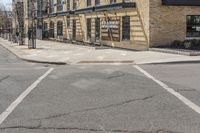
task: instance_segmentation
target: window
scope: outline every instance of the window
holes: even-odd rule
[[[186,36],[189,37],[200,37],[200,15],[190,15],[188,16],[187,17],[187,31]]]
[[[50,13],[53,13],[54,11],[54,0],[50,0]]]
[[[123,17],[122,18],[122,40],[130,40],[130,16],[125,16]]]
[[[87,0],[87,6],[91,6],[91,0]]]
[[[52,21],[51,20],[50,24],[49,37],[55,38],[54,37],[54,22]]]
[[[67,28],[70,28],[70,16],[67,16]]]
[[[110,2],[111,4],[116,3],[116,0],[110,0]]]
[[[73,22],[73,23],[72,31],[73,29],[72,33],[73,31],[72,35],[72,39],[75,40],[76,40],[76,20],[71,21]]]
[[[58,21],[57,26],[57,34],[58,36],[62,36],[63,34],[63,22],[62,21]]]
[[[43,27],[43,32],[42,37],[44,38],[48,38],[48,23],[44,22]]]
[[[96,18],[95,20],[95,24],[96,34],[95,35],[96,41],[99,41],[100,39],[100,18]]]
[[[46,31],[48,30],[48,25],[45,21],[44,26],[43,28],[45,32]]]
[[[73,0],[73,10],[76,10],[77,8],[77,1],[75,0]]]
[[[69,12],[70,8],[70,0],[67,0],[67,9]]]
[[[87,35],[89,41],[91,38],[91,18],[88,18],[87,21]]]
[[[63,4],[62,0],[57,0],[57,10],[58,12],[63,10]]]
[[[95,5],[100,5],[100,0],[95,0]]]

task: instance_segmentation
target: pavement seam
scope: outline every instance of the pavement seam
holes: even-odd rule
[[[42,130],[75,130],[84,131],[99,132],[105,132],[105,131],[109,133],[113,133],[111,132],[116,133],[181,133],[179,132],[168,131],[166,130],[160,129],[153,131],[139,131],[141,130],[135,131],[124,130],[116,129],[104,129],[88,128],[72,127],[41,127],[35,126],[37,127],[29,126],[13,126],[9,127],[6,127],[0,128],[0,130],[15,129],[20,129],[35,130],[33,129]]]
[[[114,107],[118,106],[122,106],[122,105],[131,103],[137,101],[142,101],[150,99],[154,97],[156,95],[153,95],[149,96],[142,98],[128,100],[118,103],[107,105],[99,107],[89,108],[81,110],[78,110],[66,113],[53,115],[48,117],[35,119],[33,120],[41,120],[52,119],[64,116],[67,116],[72,114],[86,112],[100,110]]]

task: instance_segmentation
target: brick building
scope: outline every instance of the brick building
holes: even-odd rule
[[[115,47],[125,48],[129,49],[146,50],[150,47],[164,45],[168,45],[175,40],[182,40],[200,37],[200,4],[199,0],[48,0],[48,6],[47,14],[43,15],[43,32],[45,36],[52,40],[66,41],[72,41],[77,43],[92,44],[100,44],[109,45]]]

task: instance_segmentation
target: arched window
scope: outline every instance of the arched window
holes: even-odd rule
[[[57,34],[58,36],[62,36],[63,34],[63,22],[62,21],[58,21],[57,24]]]
[[[54,22],[52,21],[50,22],[50,26],[49,37],[55,38],[54,37]]]

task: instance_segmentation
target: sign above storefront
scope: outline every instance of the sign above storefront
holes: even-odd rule
[[[102,18],[101,25],[101,36],[102,40],[111,41],[120,41],[120,19],[115,17],[116,18],[109,18],[109,20],[105,18],[103,20]]]
[[[102,21],[102,28],[113,29],[118,29],[119,27],[119,21],[118,20],[112,21],[104,21],[106,20]]]

